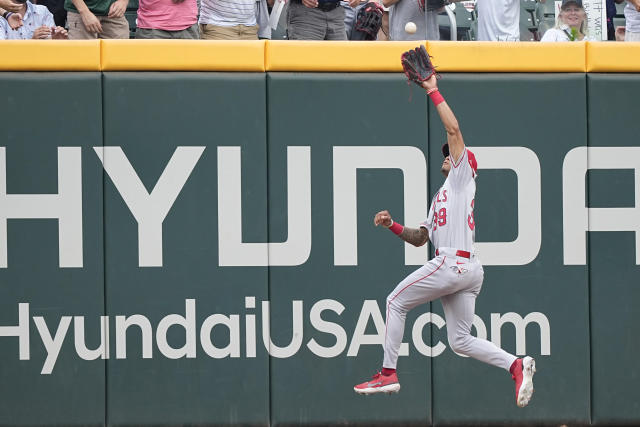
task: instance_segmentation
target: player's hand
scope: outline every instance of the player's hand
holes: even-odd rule
[[[422,87],[426,90],[437,89],[437,79],[435,74],[433,74],[429,79],[423,82],[422,83]]]
[[[51,34],[51,28],[43,25],[35,29],[32,39],[47,39]]]
[[[376,226],[381,225],[386,228],[390,227],[392,223],[392,219],[390,213],[386,210],[384,210],[377,213],[374,218],[374,225]]]
[[[101,24],[99,20],[91,11],[87,9],[86,11],[80,13],[83,24],[88,32],[93,33],[101,33],[102,29]]]
[[[353,8],[354,8],[360,4],[361,2],[361,0],[349,0],[349,6]]]
[[[20,13],[13,13],[9,16],[8,20],[8,24],[12,30],[16,30],[19,28],[23,25],[23,21],[22,16]]]
[[[51,34],[51,38],[54,39],[68,39],[68,34],[67,30],[62,27],[58,26],[53,26],[55,27],[51,27],[52,32]]]
[[[119,18],[124,16],[128,4],[128,0],[118,0],[112,4],[111,5],[109,9],[108,18]]]
[[[318,1],[316,0],[302,0],[303,5],[309,8],[317,8],[318,6]]]

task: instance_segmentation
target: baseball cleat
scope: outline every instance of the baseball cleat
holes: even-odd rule
[[[516,400],[517,406],[524,407],[528,405],[534,391],[532,379],[534,374],[536,371],[535,364],[535,360],[528,356],[521,359],[517,359],[514,363],[511,369],[512,378],[515,380]]]
[[[371,380],[357,385],[354,387],[354,391],[359,394],[366,395],[380,393],[386,393],[390,394],[399,392],[400,386],[396,373],[386,376],[378,372],[373,376]]]

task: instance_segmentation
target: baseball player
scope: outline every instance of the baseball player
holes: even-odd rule
[[[535,361],[532,357],[517,358],[488,341],[474,337],[470,333],[474,316],[476,298],[481,289],[484,274],[482,265],[474,253],[473,247],[475,238],[474,203],[476,187],[477,162],[473,153],[466,148],[456,117],[438,90],[436,77],[433,73],[429,79],[420,83],[426,91],[435,106],[447,133],[447,142],[443,147],[444,160],[440,170],[446,178],[440,190],[436,193],[429,208],[427,219],[416,228],[405,227],[394,221],[387,210],[379,211],[374,218],[374,224],[388,228],[403,240],[415,246],[421,246],[431,240],[435,249],[435,257],[403,280],[387,297],[386,310],[386,327],[384,341],[384,358],[382,368],[372,379],[353,387],[358,394],[393,393],[401,390],[396,371],[399,350],[403,337],[406,312],[419,305],[437,299],[441,300],[446,319],[448,342],[453,351],[509,371],[515,381],[516,403],[521,408],[528,404],[534,390],[532,380],[535,370]]]

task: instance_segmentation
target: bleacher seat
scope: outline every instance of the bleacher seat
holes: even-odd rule
[[[477,15],[475,11],[475,1],[464,1],[466,2],[454,3],[447,7],[453,8],[452,9],[456,19],[457,35],[457,40],[476,40],[477,30]],[[445,12],[441,12],[438,17],[438,21],[440,28],[440,32],[441,40],[450,40],[450,31],[451,31],[449,18]],[[464,4],[468,5],[469,9],[466,8]]]
[[[534,41],[539,40],[538,33],[538,28],[535,17],[535,9],[530,9],[531,5],[531,1],[525,0],[521,0],[520,15],[520,41]]]

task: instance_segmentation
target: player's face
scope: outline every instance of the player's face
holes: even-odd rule
[[[450,158],[447,156],[444,160],[441,169],[441,171],[445,177],[447,177],[449,173],[451,167],[450,162]]]

